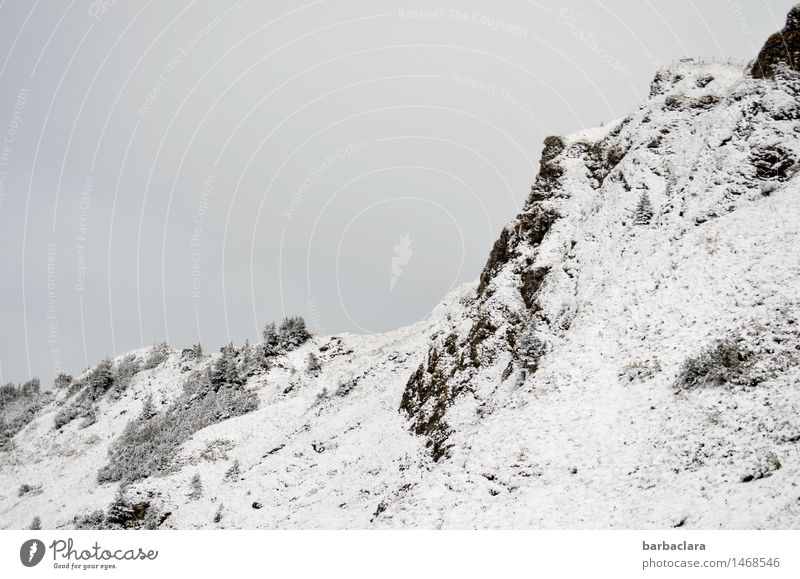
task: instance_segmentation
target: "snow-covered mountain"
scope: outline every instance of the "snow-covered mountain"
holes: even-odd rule
[[[501,232],[480,279],[449,294],[424,322],[381,335],[306,336],[297,319],[265,335],[265,342],[211,354],[158,347],[109,360],[74,380],[63,379],[51,393],[7,389],[0,467],[0,528],[24,528],[38,517],[43,528],[99,527],[224,528],[670,528],[800,528],[800,215],[798,165],[800,154],[800,7],[793,9],[778,43],[773,36],[750,67],[686,59],[656,74],[649,99],[629,116],[601,128],[546,140],[539,172],[524,210]]]

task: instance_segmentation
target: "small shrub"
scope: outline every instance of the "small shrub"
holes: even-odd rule
[[[87,515],[73,517],[72,526],[77,530],[104,530],[137,529],[156,530],[170,514],[163,514],[149,502],[132,503],[125,497],[123,488],[120,488],[106,512],[102,510],[97,510]]]
[[[107,359],[99,364],[82,378],[71,386],[79,392],[75,399],[69,404],[63,407],[56,415],[54,420],[55,426],[58,430],[77,418],[84,418],[82,427],[88,426],[96,422],[96,405],[105,394],[109,390],[115,385],[116,373],[111,360]]]
[[[356,387],[358,382],[357,378],[351,378],[351,379],[341,382],[338,386],[334,394],[338,397],[344,397],[350,394]]]
[[[656,359],[640,360],[629,364],[623,367],[619,373],[620,379],[624,382],[630,383],[639,382],[643,382],[653,377],[662,370],[660,361]]]
[[[232,482],[240,480],[241,477],[240,464],[238,459],[235,459],[231,467],[226,471],[225,475],[224,480],[228,482]]]
[[[152,347],[149,354],[142,364],[142,370],[148,370],[157,367],[168,359],[169,349],[169,345],[165,343],[161,343]]]
[[[115,378],[112,390],[114,396],[118,398],[124,390],[128,388],[132,381],[134,376],[142,369],[139,360],[135,355],[131,354],[122,359],[117,366],[115,370]]]
[[[66,389],[70,387],[73,382],[73,377],[70,375],[61,373],[54,379],[54,388],[57,390]]]
[[[316,395],[315,400],[312,406],[316,406],[325,402],[329,397],[329,395],[327,387],[323,387],[323,389]]]
[[[224,506],[221,502],[213,518],[213,522],[216,523],[220,523],[222,519],[222,515]]]
[[[747,372],[752,362],[752,352],[743,346],[730,339],[723,339],[715,342],[703,350],[697,355],[689,358],[684,362],[680,370],[676,386],[681,389],[689,389],[706,386],[719,386],[724,385],[733,386],[747,383]]]
[[[41,408],[50,398],[51,393],[40,393],[40,382],[37,377],[17,387],[10,383],[0,387],[0,451],[9,451],[13,446],[12,438],[33,420]]]
[[[318,375],[322,368],[321,362],[317,356],[313,352],[309,352],[307,359],[306,367],[306,371],[310,374],[314,376]]]
[[[516,357],[522,365],[524,370],[528,370],[534,372],[538,367],[540,361],[546,352],[546,344],[537,336],[533,326],[528,326],[516,342]]]
[[[774,452],[770,451],[758,459],[752,469],[741,478],[741,482],[751,482],[755,480],[759,480],[771,476],[776,471],[782,468],[782,464],[778,456]]]
[[[105,514],[102,510],[98,509],[87,515],[82,515],[74,517],[72,524],[73,528],[77,530],[98,530],[106,528],[105,525]]]
[[[193,477],[190,483],[190,487],[191,489],[188,498],[191,500],[198,500],[202,497],[203,491],[203,487],[201,478],[199,473],[196,473]]]
[[[41,530],[41,520],[39,516],[35,516],[32,521],[29,527],[28,526],[29,530]]]
[[[41,494],[42,490],[42,485],[31,485],[26,483],[21,485],[18,490],[18,497],[22,497],[29,494],[34,495]]]

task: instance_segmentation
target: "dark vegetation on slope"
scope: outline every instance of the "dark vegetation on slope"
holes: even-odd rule
[[[728,389],[751,388],[782,375],[800,366],[800,328],[797,323],[797,305],[789,304],[779,310],[775,318],[752,323],[739,335],[717,339],[694,355],[686,359],[681,366],[675,386],[678,391],[709,387],[723,387]]]
[[[0,387],[0,452],[13,448],[12,437],[33,420],[37,412],[49,399],[48,395],[40,393],[40,382],[37,377],[17,387],[12,382]]]
[[[56,387],[68,387],[66,399],[61,410],[55,415],[54,426],[59,429],[77,419],[82,417],[81,428],[87,427],[96,422],[99,401],[108,396],[112,399],[118,399],[130,384],[134,376],[141,371],[156,368],[168,359],[170,349],[167,344],[163,343],[152,347],[147,356],[142,360],[132,353],[115,364],[109,358],[103,361],[76,381],[65,375],[60,386],[57,379]]]
[[[264,341],[259,348],[246,343],[240,350],[229,345],[222,348],[220,357],[204,371],[195,372],[184,384],[182,392],[164,412],[157,412],[151,396],[145,400],[141,413],[128,424],[109,450],[109,463],[98,472],[98,481],[102,483],[118,481],[129,482],[149,477],[167,474],[173,469],[173,460],[182,444],[203,428],[252,411],[258,407],[258,396],[246,387],[247,377],[265,369],[276,356],[287,353],[303,344],[310,336],[301,317],[285,319],[278,329],[272,323],[264,329]]]
[[[133,529],[156,530],[172,513],[163,513],[149,501],[132,501],[125,496],[125,491],[121,488],[111,503],[105,511],[99,509],[87,515],[76,516],[72,522],[72,527],[78,530],[112,530]]]

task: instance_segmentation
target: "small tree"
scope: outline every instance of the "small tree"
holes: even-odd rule
[[[194,351],[196,357],[198,358],[202,358],[203,354],[202,344],[198,342],[192,346],[192,350]]]
[[[310,335],[306,328],[305,320],[298,315],[297,317],[289,317],[285,318],[280,327],[279,336],[281,345],[284,351],[289,351],[293,350],[301,345],[309,339]]]
[[[253,348],[247,339],[242,349],[241,358],[238,368],[240,375],[246,377],[253,375],[257,369],[256,356],[254,356]]]
[[[319,359],[313,352],[309,352],[307,359],[306,369],[308,373],[316,376],[320,372],[322,367],[321,363]]]
[[[196,473],[193,477],[190,484],[191,490],[188,496],[190,500],[197,500],[201,498],[203,491],[203,487],[201,478],[199,473]]]
[[[22,396],[30,398],[34,397],[38,395],[40,391],[40,380],[37,378],[33,378],[21,386],[21,392]]]
[[[153,399],[152,393],[148,393],[144,400],[142,408],[140,420],[148,420],[156,415],[156,410],[155,405]]]
[[[653,216],[652,206],[648,195],[646,191],[643,191],[637,204],[634,215],[634,225],[649,225]]]
[[[241,475],[239,459],[235,459],[231,467],[226,471],[225,476],[225,481],[236,481],[240,479],[240,473]]]
[[[155,368],[167,360],[169,353],[169,345],[165,341],[152,347],[149,354],[142,364],[142,369],[146,370]]]
[[[208,373],[210,381],[215,390],[225,384],[241,385],[243,383],[240,375],[236,358],[236,352],[232,344],[221,347],[221,356],[209,369]]]
[[[29,527],[30,530],[41,530],[41,520],[39,516],[35,516],[32,521],[30,526]]]
[[[275,323],[273,322],[266,325],[262,334],[263,340],[262,347],[263,355],[267,358],[281,354],[280,347],[280,341]]]
[[[107,509],[106,519],[108,523],[122,527],[129,521],[136,518],[133,506],[125,499],[122,487],[119,488],[114,499]]]
[[[526,328],[517,341],[516,348],[517,359],[521,366],[520,382],[524,382],[529,372],[536,372],[540,361],[546,350],[546,345],[536,334],[532,325]]]

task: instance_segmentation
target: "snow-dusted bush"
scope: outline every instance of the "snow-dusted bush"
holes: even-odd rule
[[[77,516],[72,520],[72,526],[77,530],[108,530],[135,529],[156,530],[170,514],[163,514],[148,501],[132,503],[125,497],[124,488],[120,488],[106,512],[102,510],[97,510],[87,515]]]
[[[647,360],[641,360],[633,362],[625,366],[620,370],[619,375],[620,379],[624,382],[630,383],[637,382],[643,382],[651,378],[661,371],[661,362],[657,359],[649,359]]]
[[[87,515],[75,516],[72,522],[72,527],[77,530],[98,530],[107,528],[105,525],[105,513],[101,510],[98,509]]]
[[[201,478],[199,473],[196,473],[193,477],[190,483],[190,487],[191,489],[188,498],[191,500],[198,500],[202,497],[203,491],[203,486]]]
[[[142,364],[142,370],[152,369],[160,365],[168,359],[169,351],[170,350],[169,345],[165,343],[161,343],[152,347],[149,354]]]
[[[537,335],[533,327],[528,327],[519,338],[516,344],[516,349],[517,359],[525,370],[535,371],[538,367],[539,362],[546,352],[546,344]]]
[[[309,339],[310,335],[306,328],[305,320],[298,315],[297,317],[286,317],[280,326],[279,335],[280,344],[284,352],[288,352],[298,347],[304,343]]]
[[[61,373],[54,379],[54,389],[59,390],[69,388],[73,382],[73,377],[70,375]]]
[[[713,386],[726,385],[731,386],[745,384],[748,370],[751,364],[753,355],[749,349],[733,340],[727,339],[720,339],[704,349],[698,354],[685,360],[680,370],[676,387],[684,389],[688,389],[705,386]]]
[[[340,382],[337,388],[334,393],[337,397],[344,397],[350,394],[354,390],[358,383],[357,378],[351,378],[351,379]]]
[[[25,483],[20,486],[17,493],[18,497],[22,497],[29,494],[34,495],[41,494],[42,490],[42,485],[32,485]]]
[[[79,393],[73,401],[62,408],[56,415],[54,421],[55,427],[59,429],[70,422],[78,418],[84,418],[82,427],[90,426],[96,419],[96,405],[106,392],[114,386],[116,375],[112,360],[106,359],[99,364],[91,371],[74,385],[79,389]]]
[[[38,378],[34,378],[18,387],[10,383],[0,387],[0,452],[10,450],[13,445],[11,439],[35,418],[37,411],[49,400],[49,395],[40,393],[40,382]]]
[[[319,359],[313,352],[309,352],[307,359],[306,367],[306,371],[310,374],[314,376],[318,375],[322,367],[321,363]]]
[[[538,368],[541,359],[546,353],[547,345],[543,340],[539,338],[532,324],[522,332],[516,341],[515,348],[515,358],[520,366],[520,371],[516,381],[518,386],[522,385],[530,374],[534,373]]]
[[[229,467],[225,474],[224,481],[231,482],[240,480],[241,476],[240,464],[238,459],[235,459],[231,467]]]
[[[35,516],[32,521],[29,527],[27,528],[30,530],[41,530],[41,520],[39,516]]]
[[[109,463],[98,472],[98,482],[129,481],[166,474],[172,470],[173,460],[180,446],[196,432],[208,426],[255,410],[259,402],[255,394],[245,389],[235,373],[235,365],[231,371],[228,355],[224,354],[207,374],[196,374],[185,383],[182,392],[164,413],[156,412],[152,405],[145,403],[142,413],[128,424],[109,450]]]
[[[115,378],[112,392],[115,397],[119,397],[124,390],[128,388],[134,376],[141,370],[141,366],[137,357],[133,353],[122,359],[117,365],[115,372]]]
[[[782,468],[782,464],[778,456],[774,452],[770,451],[758,458],[753,466],[741,479],[742,482],[749,482],[769,477],[776,471]]]

